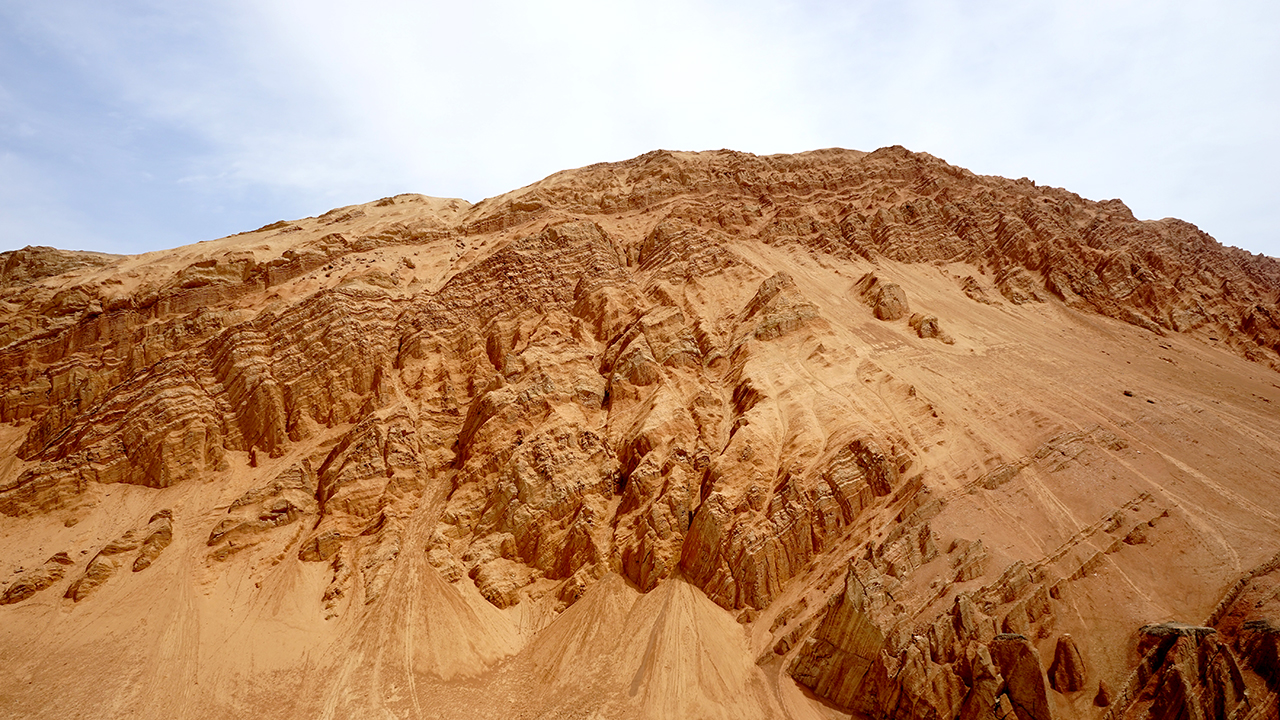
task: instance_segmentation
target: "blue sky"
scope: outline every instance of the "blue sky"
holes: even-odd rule
[[[526,185],[558,170],[631,157],[653,149],[734,149],[763,154],[837,146],[867,150],[897,143],[984,174],[1029,178],[1098,199],[1120,197],[1142,218],[1181,217],[1226,243],[1280,257],[1280,4],[1272,2],[1080,1],[1060,3],[926,0],[843,2],[436,2],[297,0],[0,2],[0,250],[35,244],[113,252],[140,252],[197,242],[404,191],[477,200]]]

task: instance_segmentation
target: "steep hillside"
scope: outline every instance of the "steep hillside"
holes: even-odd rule
[[[1226,247],[1181,220],[1138,221],[1120,201],[1092,202],[1064,190],[979,175],[895,146],[870,153],[830,149],[790,156],[664,152],[573,170],[478,204],[407,194],[169,251],[122,257],[31,248],[0,255],[0,716],[10,717],[795,718],[1275,718],[1280,680],[1280,261]]]

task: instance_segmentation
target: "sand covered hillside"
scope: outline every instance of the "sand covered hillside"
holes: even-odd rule
[[[1181,220],[1138,221],[1119,200],[1098,202],[1029,181],[980,176],[896,146],[869,153],[831,149],[786,156],[663,152],[569,171],[479,204],[406,194],[168,251],[124,257],[32,247],[0,255],[0,718],[869,718],[972,719],[1277,718],[1280,640],[1280,261],[1227,247]]]

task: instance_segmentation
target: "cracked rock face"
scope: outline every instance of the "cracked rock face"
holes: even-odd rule
[[[896,147],[866,153],[833,149],[789,156],[661,152],[566,172],[480,204],[405,194],[162,253],[128,257],[33,248],[0,254],[0,561],[0,716],[253,717],[267,704],[284,716],[506,717],[517,706],[532,716],[802,718],[830,710],[894,718],[1065,718],[1227,713],[1276,689],[1274,578],[1280,387],[1280,262],[1224,247],[1180,220],[1139,221],[1118,201],[1094,202],[1060,189],[984,176]]]

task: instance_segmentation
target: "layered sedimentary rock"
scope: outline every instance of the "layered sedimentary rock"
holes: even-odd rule
[[[884,645],[884,636],[868,612],[866,590],[852,568],[846,578],[844,591],[830,606],[825,617],[790,670],[794,678],[841,706],[852,706],[862,693],[863,685],[868,673]]]
[[[621,717],[803,717],[812,698],[874,718],[1051,718],[1229,713],[1276,689],[1272,557],[1280,543],[1276,497],[1280,262],[1224,247],[1180,220],[1139,221],[1118,201],[1092,202],[1062,189],[975,175],[926,155],[888,147],[873,153],[828,150],[792,156],[662,152],[563,173],[480,204],[403,195],[163,253],[128,258],[31,248],[0,255],[0,547],[18,571],[2,585],[0,708],[46,717],[119,713],[252,715],[265,700],[288,695],[281,712],[300,716],[468,714],[501,717],[517,701],[534,713]],[[182,675],[185,692],[155,702],[151,689]],[[94,669],[119,654],[134,668],[117,679]],[[1221,632],[1140,630],[1176,619]],[[40,663],[50,636],[59,662]],[[593,667],[575,684],[568,667]]]

